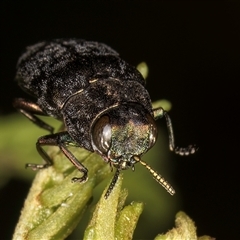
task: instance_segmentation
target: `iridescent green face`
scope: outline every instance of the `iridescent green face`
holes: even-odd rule
[[[157,129],[153,117],[143,109],[141,105],[137,104],[131,104],[129,105],[122,105],[117,107],[106,113],[96,120],[92,127],[92,145],[94,150],[104,157],[105,160],[109,162],[117,168],[122,170],[129,168],[134,168],[134,164],[136,163],[135,157],[138,157],[149,150],[155,143],[157,136]]]

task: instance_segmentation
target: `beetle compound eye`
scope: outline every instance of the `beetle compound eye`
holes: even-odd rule
[[[153,118],[148,114],[147,116],[149,123],[150,127],[149,134],[149,149],[155,144],[157,137],[157,127]]]
[[[111,131],[111,126],[109,122],[109,117],[105,115],[105,116],[100,117],[96,122],[92,128],[92,138],[93,144],[96,148],[99,151],[103,154],[107,153],[110,147],[111,143],[112,132]]]

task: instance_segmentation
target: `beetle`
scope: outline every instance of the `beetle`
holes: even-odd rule
[[[134,164],[139,163],[147,168],[155,180],[159,183],[172,195],[176,192],[171,185],[145,162],[141,158],[155,143],[157,136],[157,128],[155,122],[158,118],[165,117],[168,129],[170,150],[181,155],[187,155],[195,153],[197,149],[196,145],[191,145],[186,148],[175,147],[172,124],[169,116],[163,108],[152,109],[150,96],[145,87],[145,80],[137,69],[120,58],[117,52],[103,43],[74,39],[57,39],[50,41],[44,41],[28,47],[19,59],[17,65],[16,79],[20,87],[26,92],[34,97],[35,101],[19,98],[15,99],[13,105],[17,109],[30,120],[40,127],[50,132],[50,134],[40,137],[36,143],[37,150],[46,163],[38,164],[29,163],[25,165],[35,170],[47,168],[54,163],[42,147],[46,145],[56,145],[78,170],[83,173],[82,177],[73,177],[72,182],[83,182],[87,180],[88,170],[68,149],[68,145],[85,148],[89,151],[98,153],[111,167],[115,167],[116,171],[105,195],[107,199],[118,179],[120,171],[130,168],[134,171]],[[64,122],[66,131],[54,133],[54,128],[36,116],[38,115],[50,116]]]

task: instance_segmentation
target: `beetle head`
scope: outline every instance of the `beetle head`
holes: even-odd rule
[[[100,154],[106,161],[120,170],[124,170],[130,168],[134,169],[134,164],[138,161],[136,161],[141,155],[149,150],[155,143],[157,135],[157,129],[153,117],[139,104],[135,103],[127,104],[123,104],[110,109],[102,114],[94,122],[91,129],[92,145],[94,150]]]
[[[176,192],[174,190],[171,186],[163,177],[154,170],[145,162],[141,160],[140,156],[151,148],[155,143],[157,136],[157,130],[154,119],[151,115],[142,105],[135,103],[128,103],[112,107],[105,111],[96,118],[91,127],[91,141],[93,149],[101,155],[111,166],[115,166],[117,169],[109,187],[105,194],[105,198],[107,199],[115,185],[117,181],[120,171],[130,168],[134,169],[134,163],[140,162],[152,175],[155,180],[160,184],[172,195]]]

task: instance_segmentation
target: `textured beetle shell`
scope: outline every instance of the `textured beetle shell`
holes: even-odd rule
[[[81,146],[93,152],[91,144],[90,129],[93,120],[102,112],[115,105],[126,104],[130,102],[141,104],[146,111],[152,115],[151,102],[149,95],[144,86],[145,82],[141,74],[132,66],[122,60],[116,52],[104,44],[74,39],[59,39],[49,42],[42,42],[29,47],[25,53],[19,58],[16,78],[21,88],[33,96],[37,99],[37,103],[46,114],[64,121],[70,136]]]

